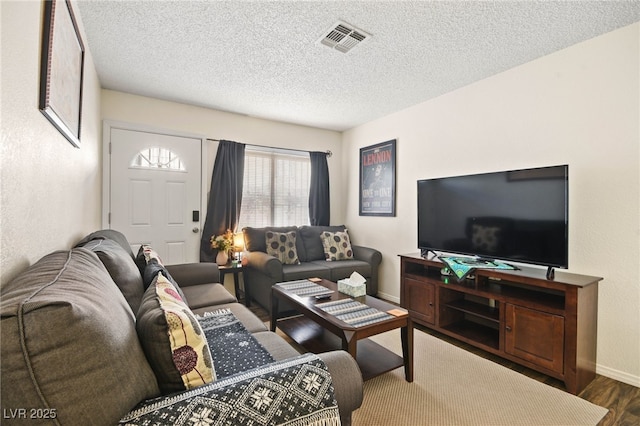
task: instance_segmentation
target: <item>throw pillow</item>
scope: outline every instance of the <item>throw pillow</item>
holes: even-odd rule
[[[145,274],[144,273],[144,269],[151,259],[155,259],[159,265],[163,266],[163,263],[158,254],[150,245],[146,244],[142,244],[139,249],[137,254],[135,258],[135,264],[139,267],[141,275]]]
[[[84,246],[87,242],[98,239],[105,239],[114,241],[121,246],[130,257],[134,258],[131,246],[128,241],[124,234],[118,231],[111,229],[101,229],[103,230],[96,231],[90,234],[81,240],[76,246],[77,247]]]
[[[296,232],[294,231],[283,233],[269,231],[265,232],[266,242],[266,253],[280,260],[284,264],[298,264],[300,263],[297,252],[296,245]]]
[[[320,234],[324,250],[326,261],[335,261],[353,259],[353,253],[348,233],[345,228],[344,232],[331,232],[325,231]]]
[[[215,380],[216,376],[207,340],[196,317],[180,297],[176,289],[161,271],[146,291],[137,317],[136,328],[145,353],[156,376],[160,389],[165,394],[194,388]]]
[[[78,424],[115,425],[138,401],[159,396],[159,391],[154,374],[141,347],[134,326],[135,317],[118,288],[110,283],[111,278],[96,254],[84,248],[77,248],[70,251],[58,251],[48,254],[8,283],[3,282],[0,302],[1,318],[1,409],[21,413],[16,408],[45,407],[44,400],[57,410],[49,410],[47,414],[55,414],[57,418],[47,423],[19,419],[7,420],[7,414],[3,414],[2,424]],[[46,409],[38,413],[47,413]]]
[[[85,243],[83,247],[95,252],[126,299],[134,315],[138,311],[144,292],[143,280],[131,257],[117,242],[107,239],[94,239]]]
[[[189,304],[183,292],[177,283],[169,273],[163,264],[158,254],[152,249],[150,245],[142,244],[136,256],[135,261],[138,266],[143,279],[144,290],[146,290],[156,277],[159,271],[175,286],[180,296],[185,303]]]
[[[180,287],[168,271],[164,266],[158,263],[157,259],[153,258],[148,262],[145,268],[143,276],[143,283],[145,291],[149,287],[159,273],[161,273],[173,284],[184,303],[188,305],[189,303],[181,288]]]

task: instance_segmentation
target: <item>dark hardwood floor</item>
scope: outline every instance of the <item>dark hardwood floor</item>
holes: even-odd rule
[[[578,396],[597,405],[609,409],[609,413],[600,421],[599,426],[640,426],[640,388],[617,381],[598,374],[595,380],[588,385]],[[548,385],[566,391],[565,387],[563,382],[476,348],[470,345],[416,324],[415,329],[435,336],[484,358],[490,360]],[[271,319],[266,311],[254,303],[250,308],[262,321],[267,322]]]

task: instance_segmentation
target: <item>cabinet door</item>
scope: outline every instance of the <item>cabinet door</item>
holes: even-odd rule
[[[404,305],[403,307],[411,311],[415,319],[424,321],[433,325],[435,320],[434,315],[435,311],[434,304],[434,285],[432,284],[409,278],[404,278]]]
[[[505,340],[506,352],[540,366],[559,373],[563,373],[564,337],[564,317],[526,308],[518,305],[506,304]]]

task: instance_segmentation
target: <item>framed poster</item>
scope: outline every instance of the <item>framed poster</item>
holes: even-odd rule
[[[39,109],[47,118],[75,147],[79,147],[80,139],[83,77],[84,48],[70,2],[66,0],[46,0],[44,4],[45,8],[43,26],[41,61]]]
[[[362,216],[395,216],[395,183],[396,143],[395,139],[360,149],[360,173],[359,214]]]

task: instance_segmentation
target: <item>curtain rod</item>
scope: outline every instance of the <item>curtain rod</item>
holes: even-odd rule
[[[284,150],[292,151],[309,153],[310,151],[288,148],[282,148],[270,146],[261,145],[253,144],[247,144],[245,145],[256,147],[273,149]],[[328,150],[324,153],[326,153],[327,157],[331,157],[333,153],[329,150]],[[219,142],[222,140],[216,139],[207,138],[208,141]]]

